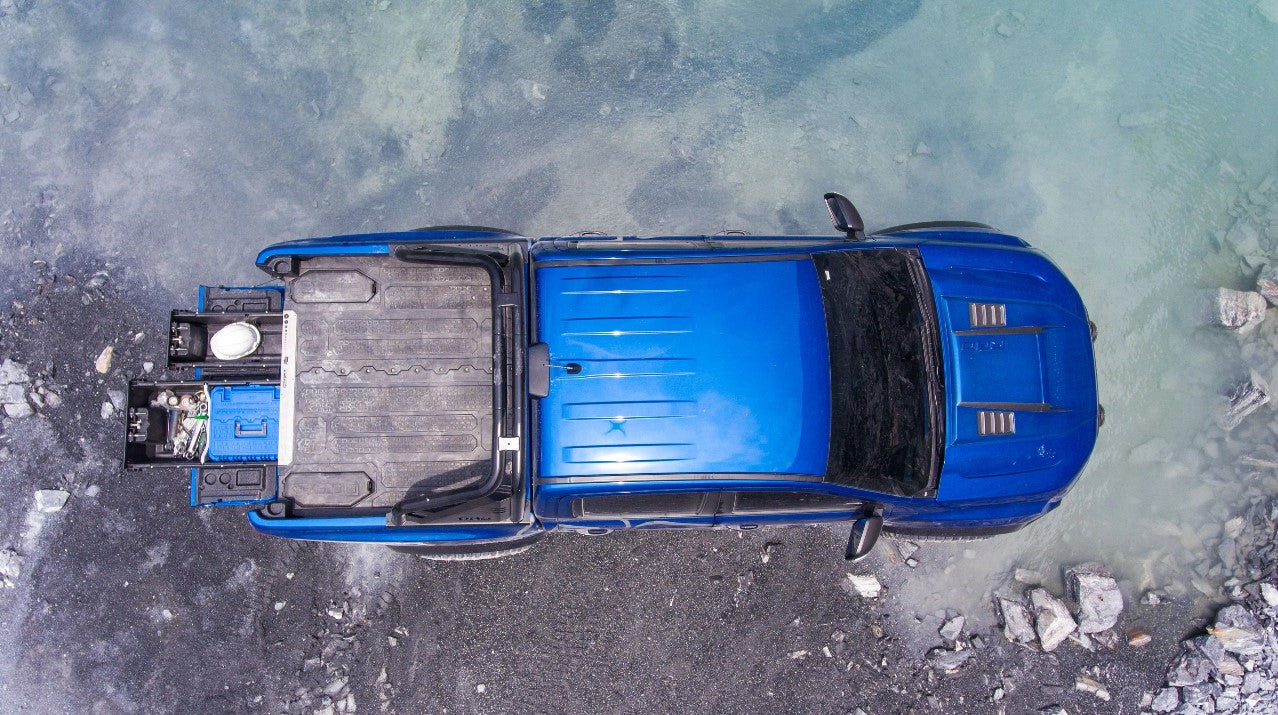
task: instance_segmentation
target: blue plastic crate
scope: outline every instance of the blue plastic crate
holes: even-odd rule
[[[216,462],[271,461],[276,459],[278,454],[280,394],[279,386],[263,385],[235,385],[210,388],[209,444],[208,459]]]

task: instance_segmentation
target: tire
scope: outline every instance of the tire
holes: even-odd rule
[[[405,544],[388,546],[391,550],[435,561],[475,561],[496,559],[514,556],[530,550],[543,535],[542,531],[531,535],[515,539],[497,542],[476,542],[456,544]]]

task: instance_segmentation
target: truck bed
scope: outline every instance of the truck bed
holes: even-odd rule
[[[285,309],[295,314],[292,356],[286,355],[280,471],[280,495],[290,500],[298,512],[335,510],[383,513],[399,502],[478,483],[493,471],[493,296],[489,274],[479,266],[410,263],[388,256],[310,258],[303,262],[297,275],[286,281]]]

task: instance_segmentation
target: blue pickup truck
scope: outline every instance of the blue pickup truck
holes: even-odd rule
[[[377,543],[439,559],[489,558],[522,551],[552,530],[594,534],[641,528],[736,528],[808,523],[850,523],[847,559],[864,557],[881,533],[915,539],[977,538],[1014,531],[1054,509],[1084,467],[1102,422],[1092,345],[1096,334],[1077,291],[1051,261],[1018,238],[969,222],[912,223],[867,235],[853,205],[839,194],[825,196],[837,236],[754,236],[742,234],[638,238],[588,234],[534,239],[495,229],[461,226],[293,241],[267,247],[256,259],[273,283],[255,288],[201,287],[197,310],[171,313],[168,369],[188,379],[130,382],[124,462],[127,468],[189,467],[191,505],[247,507],[249,523],[264,534],[299,539]]]

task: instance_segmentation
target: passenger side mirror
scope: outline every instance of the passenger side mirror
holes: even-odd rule
[[[864,223],[859,213],[851,201],[846,197],[838,193],[832,192],[823,195],[831,219],[836,229],[845,233],[849,240],[856,241],[865,240]]]
[[[853,524],[844,558],[849,561],[857,561],[868,555],[873,549],[881,532],[883,520],[881,516],[875,515],[861,516]]]

